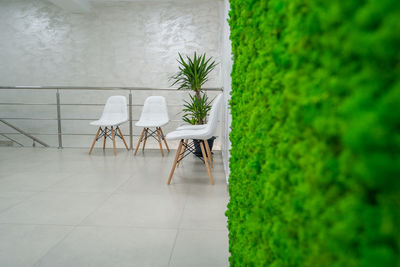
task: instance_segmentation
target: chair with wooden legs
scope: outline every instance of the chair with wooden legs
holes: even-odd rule
[[[161,127],[165,125],[169,122],[167,103],[163,96],[150,96],[145,100],[142,112],[139,121],[134,125],[140,127],[145,127],[142,131],[134,153],[136,155],[142,141],[143,143],[142,151],[144,151],[147,140],[150,136],[156,139],[159,144],[160,150],[163,157],[164,155],[162,140],[165,145],[168,152],[170,151],[168,145]]]
[[[127,150],[129,150],[128,146],[119,127],[122,124],[128,121],[127,102],[125,96],[112,96],[108,98],[108,99],[104,108],[103,113],[100,119],[96,121],[91,122],[90,124],[95,126],[99,126],[97,132],[90,149],[89,154],[91,154],[96,142],[104,137],[103,144],[103,150],[105,150],[106,142],[107,138],[111,139],[113,143],[113,147],[114,155],[117,155],[116,148],[115,136],[121,138]]]
[[[200,146],[202,154],[202,157],[197,157],[205,164],[209,178],[211,184],[214,184],[213,178],[212,176],[210,167],[213,168],[213,157],[207,140],[212,137],[215,133],[217,128],[219,111],[221,104],[222,98],[222,94],[219,94],[215,99],[212,106],[207,124],[203,125],[195,125],[183,126],[179,127],[174,131],[167,134],[166,137],[167,140],[180,140],[176,154],[170,174],[168,180],[168,184],[170,184],[175,170],[178,164],[188,155],[192,153],[195,155],[195,149],[193,141],[189,142],[189,140],[195,140],[199,141]]]

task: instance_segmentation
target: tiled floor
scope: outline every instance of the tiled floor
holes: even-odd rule
[[[227,221],[224,214],[228,200],[227,188],[220,154],[216,152],[213,173],[215,185],[210,185],[204,165],[192,156],[188,156],[176,170],[172,183],[168,186],[166,182],[174,158],[175,150],[162,158],[158,150],[146,150],[144,154],[140,153],[135,157],[131,153],[120,149],[116,158],[109,149],[105,153],[100,149],[94,150],[90,157],[85,149],[75,149],[9,148],[0,148],[0,266],[97,266],[185,266],[228,266],[228,232],[226,228]]]

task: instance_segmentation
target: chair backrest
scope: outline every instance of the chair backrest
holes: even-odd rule
[[[221,93],[214,99],[209,115],[208,122],[206,127],[206,131],[208,135],[214,135],[216,131],[218,123],[219,111],[221,106],[222,98],[223,93]]]
[[[101,118],[102,119],[108,119],[125,121],[128,120],[127,101],[125,97],[123,96],[112,96],[107,99]]]
[[[140,120],[151,121],[169,121],[168,111],[167,104],[165,97],[161,96],[151,96],[146,98],[141,115]]]

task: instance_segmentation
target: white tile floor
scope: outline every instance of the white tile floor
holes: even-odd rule
[[[204,164],[192,156],[188,156],[176,170],[171,186],[166,183],[175,154],[174,150],[163,158],[158,150],[146,150],[144,154],[139,153],[135,158],[130,151],[118,150],[118,154],[115,158],[109,148],[105,153],[100,149],[95,149],[90,157],[87,153],[87,149],[74,149],[10,148],[0,148],[0,266],[141,266],[228,266],[228,235],[225,213],[228,196],[220,153],[216,152],[213,173],[215,182],[214,186],[210,185]]]

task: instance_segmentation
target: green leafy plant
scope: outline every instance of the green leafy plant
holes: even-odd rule
[[[216,68],[216,64],[212,57],[207,58],[205,53],[199,56],[198,56],[195,51],[192,59],[187,55],[185,60],[179,52],[179,59],[177,60],[179,64],[179,71],[169,79],[174,81],[171,86],[178,85],[178,90],[192,90],[195,94],[195,98],[191,97],[192,103],[187,103],[192,108],[185,112],[184,119],[187,122],[191,121],[192,123],[199,124],[204,124],[206,117],[208,114],[209,106],[200,106],[209,103],[203,99],[202,92],[202,87],[209,79],[210,72]],[[196,102],[192,101],[196,98]],[[208,111],[205,113],[202,111]]]
[[[183,121],[189,124],[195,125],[200,124],[206,123],[206,117],[209,112],[211,108],[211,101],[209,101],[208,97],[206,94],[202,94],[199,101],[195,95],[189,95],[190,99],[189,101],[184,101],[183,117]]]
[[[232,144],[230,163],[228,218],[231,266],[372,266],[400,266],[400,60],[400,0],[349,1],[337,0],[326,1],[316,0],[230,0],[230,22],[233,58],[231,111],[232,121],[230,140]]]

